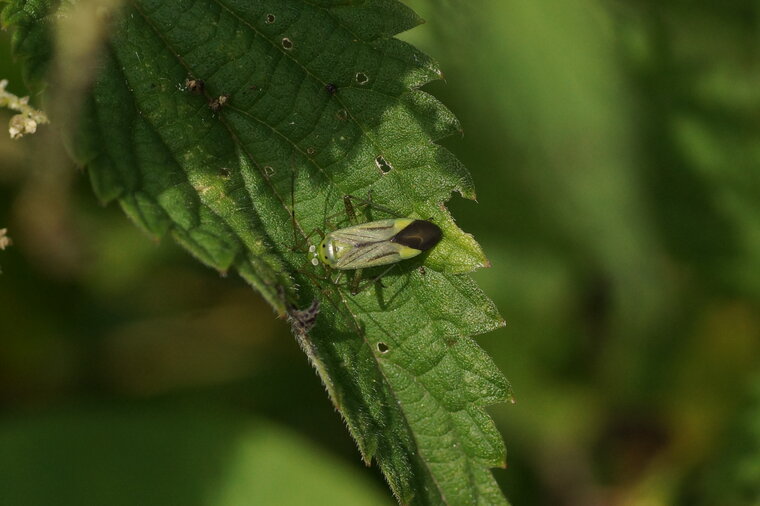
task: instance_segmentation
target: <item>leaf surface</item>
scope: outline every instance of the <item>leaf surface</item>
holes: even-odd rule
[[[468,172],[451,154],[433,141],[460,130],[455,117],[433,97],[417,88],[441,76],[431,58],[391,36],[421,22],[414,13],[395,0],[340,1],[258,1],[208,0],[177,2],[127,1],[120,15],[112,17],[108,42],[73,145],[76,159],[88,169],[97,196],[104,202],[117,200],[128,216],[153,237],[169,234],[202,262],[222,272],[235,269],[282,314],[290,312],[296,334],[346,421],[366,463],[376,458],[399,501],[418,504],[497,504],[505,501],[488,468],[504,465],[505,451],[500,437],[483,406],[509,398],[509,384],[471,337],[504,324],[498,312],[466,274],[488,262],[474,239],[457,228],[444,205],[453,191],[474,199],[474,190]],[[432,220],[443,229],[445,239],[428,254],[400,264],[378,282],[354,296],[336,275],[311,264],[306,246],[320,242],[317,232],[348,225],[345,195],[369,199],[398,215]],[[3,11],[4,23],[17,25],[16,50],[39,73],[51,53],[39,20],[53,19],[52,4],[39,0],[15,1]],[[312,329],[300,322],[293,308],[307,306],[317,299],[321,308]],[[354,206],[361,221],[389,217],[371,206]],[[187,79],[203,80],[202,94],[190,91]],[[367,280],[383,272],[377,268],[364,273]],[[220,108],[209,105],[224,95],[226,102]]]

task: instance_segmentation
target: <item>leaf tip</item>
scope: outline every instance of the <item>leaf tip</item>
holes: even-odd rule
[[[464,198],[473,201],[477,203],[478,202],[477,197],[476,191],[472,185],[462,187],[460,186],[456,191]]]

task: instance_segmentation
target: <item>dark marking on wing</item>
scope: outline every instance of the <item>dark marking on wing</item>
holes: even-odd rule
[[[395,235],[390,241],[412,248],[422,251],[427,251],[436,245],[442,239],[442,231],[438,226],[431,222],[424,220],[415,220],[402,230]]]

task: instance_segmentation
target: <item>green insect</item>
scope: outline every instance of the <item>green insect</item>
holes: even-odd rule
[[[307,241],[316,232],[323,237],[318,245],[311,244],[308,248],[311,264],[316,267],[321,263],[328,268],[340,271],[334,279],[328,272],[326,279],[336,286],[344,275],[350,280],[348,286],[352,295],[357,294],[365,288],[377,282],[395,266],[397,262],[415,257],[435,247],[442,238],[442,231],[436,224],[426,220],[398,217],[393,210],[374,204],[369,193],[367,200],[344,194],[343,201],[346,215],[351,223],[358,223],[358,218],[353,202],[367,208],[373,208],[394,218],[379,220],[356,224],[327,233],[317,228],[302,237]],[[298,170],[294,169],[291,185],[291,218],[293,222],[294,250],[298,249],[297,225],[295,207],[296,181],[298,177]],[[361,287],[362,269],[390,265],[390,267],[370,280]],[[307,276],[312,277],[315,273],[303,272]]]
[[[310,246],[309,251],[314,255],[311,261],[315,267],[320,262],[334,269],[341,270],[354,270],[392,264],[414,257],[434,247],[442,239],[442,230],[430,221],[407,218],[397,218],[374,221],[347,227],[328,233],[318,246]]]

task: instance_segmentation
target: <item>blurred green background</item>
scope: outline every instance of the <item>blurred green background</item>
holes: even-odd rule
[[[428,23],[402,36],[439,60],[448,80],[427,87],[459,116],[466,135],[444,141],[474,174],[479,204],[453,197],[450,206],[461,227],[479,239],[494,266],[475,275],[507,320],[507,328],[478,338],[513,384],[518,404],[491,408],[507,444],[509,466],[494,473],[514,505],[760,505],[760,2],[550,0],[408,1]],[[7,227],[14,243],[0,258],[0,503],[18,505],[69,504],[149,505],[328,504],[393,504],[376,468],[365,470],[345,428],[283,321],[235,275],[225,279],[200,265],[169,240],[153,244],[114,207],[102,208],[94,199],[86,177],[75,171],[50,174],[30,161],[43,136],[14,141],[0,135],[0,228]],[[7,33],[0,33],[0,77],[10,79],[9,91],[24,95],[19,69],[11,62]]]

